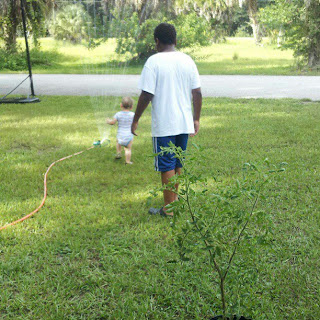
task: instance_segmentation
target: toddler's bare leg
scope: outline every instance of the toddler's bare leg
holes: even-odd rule
[[[121,156],[121,145],[117,142],[116,146],[117,154],[116,158],[118,158],[118,160]]]
[[[131,161],[131,151],[133,140],[131,140],[129,144],[128,144],[126,148],[125,146],[125,159],[126,163],[130,163]]]

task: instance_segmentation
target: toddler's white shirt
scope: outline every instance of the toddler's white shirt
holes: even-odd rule
[[[133,120],[134,116],[134,112],[128,111],[120,111],[115,114],[114,117],[118,122],[118,126],[117,137],[118,140],[124,141],[132,139],[133,135],[131,132],[131,127]]]

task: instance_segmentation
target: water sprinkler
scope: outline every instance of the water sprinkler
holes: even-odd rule
[[[93,142],[93,146],[97,147],[100,146],[101,148],[101,140],[96,140]]]
[[[96,140],[93,142],[93,146],[97,147],[101,147],[104,142],[106,146],[107,145],[111,144],[110,143],[110,140],[106,138],[105,138],[101,140],[99,139],[100,140]]]

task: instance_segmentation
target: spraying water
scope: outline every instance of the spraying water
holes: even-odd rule
[[[114,2],[117,10],[111,10],[107,15],[106,2],[101,0],[78,0],[75,4],[81,8],[83,18],[81,23],[77,24],[78,32],[81,38],[81,42],[85,47],[79,47],[79,54],[81,58],[84,73],[88,75],[98,76],[103,81],[111,81],[115,83],[119,81],[117,75],[125,75],[128,69],[130,54],[126,56],[115,53],[116,39],[121,37],[126,30],[126,20],[128,17],[126,6],[122,6]],[[106,124],[106,118],[113,118],[116,112],[120,110],[120,106],[121,98],[116,91],[113,96],[107,96],[107,91],[101,89],[99,93],[96,92],[89,96],[91,110],[94,117],[93,125],[97,128],[98,132],[96,136],[95,142],[100,141],[100,145],[114,139],[115,131],[111,126]],[[57,12],[66,8],[72,4],[68,1],[64,0],[54,0]],[[139,25],[146,13],[146,9],[148,5],[147,0],[141,9]],[[136,52],[137,41],[132,41],[130,44],[129,52]],[[140,35],[141,30],[138,27],[133,40],[137,39]],[[112,26],[112,21],[116,21],[120,22]],[[108,80],[103,76],[108,74]],[[53,19],[58,16],[55,12]]]
[[[107,27],[105,19],[103,19],[102,24],[103,33],[98,41],[100,41],[101,45],[93,50],[99,50],[102,48],[107,49],[104,53],[104,62],[102,67],[94,62],[86,63],[83,64],[86,74],[102,76],[108,74],[108,79],[116,83],[118,81],[118,74],[123,75],[127,73],[129,63],[129,59],[124,60],[124,57],[114,52],[116,41],[115,39],[121,36],[124,31],[125,23],[116,24],[116,28],[108,26],[108,29]],[[120,103],[122,98],[116,91],[113,97],[107,97],[107,93],[102,90],[99,95],[90,95],[91,106],[95,117],[96,125],[99,131],[101,144],[105,143],[109,144],[114,137],[112,126],[106,124],[106,118],[113,118],[116,112],[120,111]],[[96,29],[94,29],[94,33],[88,26],[89,44],[96,40]],[[124,12],[127,8],[120,8],[118,19],[124,16]],[[130,52],[135,52],[136,41],[133,41]],[[97,25],[95,20],[93,25]],[[140,31],[136,35],[138,38]],[[94,60],[94,55],[92,55],[92,60]],[[145,12],[145,6],[142,11]],[[95,0],[94,1],[94,9],[95,7]]]

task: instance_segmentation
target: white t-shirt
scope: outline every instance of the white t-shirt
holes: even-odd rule
[[[159,137],[194,133],[194,128],[192,106],[192,90],[201,87],[199,74],[196,66],[191,57],[181,52],[176,51],[172,52],[162,52],[155,54],[148,59],[145,64],[142,72],[138,88],[154,95],[152,101],[152,137]]]
[[[131,132],[131,127],[133,120],[134,116],[134,112],[128,111],[120,111],[115,114],[114,117],[118,122],[118,126],[117,137],[118,140],[125,140],[132,139],[133,135]]]

